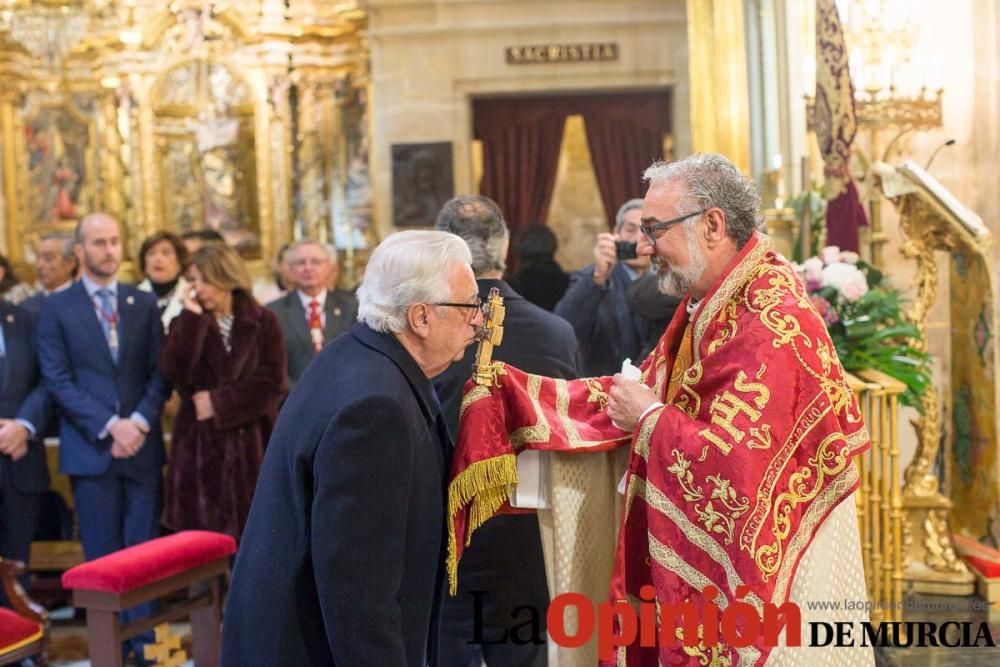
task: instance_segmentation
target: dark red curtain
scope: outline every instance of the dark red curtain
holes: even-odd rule
[[[504,213],[511,231],[533,223],[545,223],[554,187],[565,118],[574,114],[583,115],[595,173],[609,225],[613,225],[613,217],[621,203],[645,193],[640,174],[654,161],[662,158],[663,139],[670,127],[668,89],[656,91],[482,99],[473,100],[474,137],[483,143],[483,176],[479,192],[497,201]]]
[[[656,160],[663,159],[663,140],[670,127],[669,96],[663,92],[653,93],[635,93],[622,96],[592,96],[584,99],[580,105],[595,173],[609,225],[613,226],[614,216],[620,206],[629,199],[643,196],[646,189],[641,179],[642,172]]]
[[[523,226],[545,222],[554,186],[566,112],[547,100],[523,99],[481,99],[473,102],[474,124],[474,137],[482,142],[484,163],[480,193],[496,201],[503,211],[511,232]]]

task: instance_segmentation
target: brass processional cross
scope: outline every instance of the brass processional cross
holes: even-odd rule
[[[494,287],[490,291],[487,299],[483,307],[483,324],[478,333],[479,343],[476,355],[473,376],[475,383],[481,386],[490,387],[496,383],[499,376],[505,374],[502,363],[492,361],[493,348],[500,346],[503,338],[503,322],[505,314],[505,308],[498,289]]]

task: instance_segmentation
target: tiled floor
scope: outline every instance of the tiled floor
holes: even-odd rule
[[[49,667],[91,667],[90,661],[86,659],[87,655],[87,642],[85,621],[74,617],[74,611],[71,607],[50,611],[50,618],[52,625],[49,658]],[[185,646],[189,646],[190,628],[189,623],[177,623],[170,626],[172,635],[180,636]],[[193,662],[189,659],[182,667],[193,667]]]

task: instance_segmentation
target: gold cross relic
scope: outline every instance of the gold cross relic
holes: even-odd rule
[[[490,387],[497,383],[498,377],[503,374],[503,365],[492,361],[493,348],[501,345],[503,334],[503,322],[505,314],[505,309],[498,288],[491,289],[483,308],[483,324],[477,335],[480,340],[476,355],[473,378],[477,385]]]

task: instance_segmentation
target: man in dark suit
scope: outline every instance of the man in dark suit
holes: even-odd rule
[[[37,316],[40,311],[43,300],[52,294],[68,288],[72,285],[79,267],[74,250],[75,243],[72,235],[62,232],[54,232],[43,235],[37,247],[35,265],[37,278],[42,290],[21,303],[21,307]]]
[[[95,213],[82,217],[75,231],[75,249],[83,271],[82,279],[70,288],[49,297],[43,307],[38,329],[38,351],[44,385],[60,410],[60,471],[70,476],[85,557],[90,560],[153,538],[158,534],[164,456],[160,417],[167,390],[156,366],[163,332],[155,296],[118,283],[116,276],[123,255],[118,223],[107,214]],[[125,617],[131,621],[146,610],[131,610]]]
[[[639,227],[643,200],[638,198],[624,203],[617,213],[614,234],[604,233],[599,234],[594,250],[595,263],[580,270],[572,276],[566,293],[553,311],[572,325],[581,349],[581,372],[584,377],[612,375],[620,371],[623,360],[630,358],[638,366],[643,351],[651,340],[655,342],[662,333],[652,322],[629,309],[628,291],[633,282],[648,271],[650,264],[649,257],[636,257],[618,261],[616,251],[615,241],[637,242],[641,234]]]
[[[290,387],[293,388],[307,366],[324,346],[351,327],[357,319],[357,301],[352,294],[328,288],[336,283],[338,268],[335,250],[315,241],[305,240],[294,244],[288,248],[289,262],[297,289],[266,305],[279,319],[285,341]]]
[[[434,622],[444,580],[446,488],[451,442],[430,380],[462,356],[483,322],[467,245],[454,235],[428,231],[405,231],[390,236],[374,250],[358,293],[360,322],[320,352],[286,400],[269,443],[235,565],[224,617],[222,664],[229,667],[286,665],[423,667],[433,652]]]
[[[30,546],[38,518],[40,493],[49,487],[49,475],[41,435],[50,415],[50,405],[46,391],[40,384],[35,345],[35,319],[29,312],[5,302],[0,302],[0,557],[27,562],[30,552]],[[0,590],[0,603],[5,600]]]
[[[547,663],[545,615],[549,598],[537,513],[499,515],[478,529],[474,542],[464,551],[459,566],[458,595],[445,598],[442,608],[440,643],[436,664],[442,667],[478,667],[484,662],[491,667],[544,667]],[[505,300],[504,343],[496,349],[493,358],[531,373],[572,380],[577,375],[578,349],[572,327],[564,320],[527,301],[502,280],[509,243],[509,233],[498,204],[483,196],[458,196],[447,202],[437,217],[436,228],[462,236],[470,248],[480,296],[484,301],[494,286]],[[476,349],[472,346],[461,361],[454,364],[434,381],[452,437],[457,439],[463,385],[471,376]],[[502,637],[512,623],[518,623],[517,608],[527,606],[540,611],[539,643],[470,644],[474,637],[475,601],[472,591],[486,592],[480,599],[480,635],[485,638]]]

